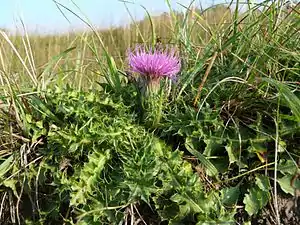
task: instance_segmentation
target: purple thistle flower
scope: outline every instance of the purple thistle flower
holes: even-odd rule
[[[148,52],[143,46],[137,46],[134,51],[131,51],[128,53],[129,65],[131,71],[139,74],[145,78],[150,82],[156,80],[156,81],[163,77],[167,77],[171,79],[175,79],[177,74],[180,70],[181,66],[180,60],[174,49],[159,50],[157,49],[153,51],[151,48]]]

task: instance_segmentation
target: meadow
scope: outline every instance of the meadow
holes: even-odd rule
[[[128,224],[132,225],[181,224],[267,224],[300,224],[300,11],[299,4],[289,7],[278,0],[256,4],[244,3],[244,11],[238,11],[242,3],[230,6],[218,5],[205,9],[186,7],[184,13],[173,11],[152,17],[145,9],[145,20],[134,21],[126,27],[114,27],[104,30],[97,30],[86,20],[76,14],[90,28],[86,31],[52,35],[23,34],[19,35],[0,30],[0,224],[40,224],[59,225]],[[155,71],[149,75],[146,71]]]

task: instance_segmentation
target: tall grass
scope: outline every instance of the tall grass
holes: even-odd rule
[[[91,45],[96,38],[96,34],[91,31],[77,32],[49,35],[41,35],[33,34],[29,35],[28,39],[22,35],[15,34],[6,38],[11,42],[10,46],[2,35],[1,39],[2,67],[11,74],[15,74],[17,79],[21,79],[19,83],[25,84],[23,73],[25,73],[24,63],[20,62],[20,57],[25,60],[27,67],[31,66],[33,59],[35,67],[36,74],[40,75],[51,61],[57,56],[68,49],[74,47],[58,65],[56,65],[52,72],[57,74],[60,68],[65,71],[71,68],[75,68],[79,69],[77,63],[80,62],[80,69],[91,82],[86,81],[85,85],[93,83],[99,78],[96,73],[98,69],[98,64],[95,60],[93,51],[97,51],[99,55],[103,54],[100,45],[96,46],[94,50],[89,49],[88,45]],[[97,31],[106,46],[107,50],[114,58],[118,66],[122,67],[126,56],[126,50],[133,46],[144,42],[151,43],[151,36],[152,30],[150,20],[146,17],[141,21],[137,21],[125,27],[119,27]],[[174,45],[178,44],[174,38],[174,31],[171,26],[172,22],[172,17],[166,13],[165,14],[150,18],[155,26],[154,31],[157,37],[161,39],[163,43]],[[230,16],[230,12],[221,6],[205,11],[201,23],[203,28],[209,24],[213,24],[212,26],[216,27],[227,18],[227,23]],[[202,29],[195,25],[196,22],[191,20],[194,16],[192,11],[187,11],[187,17],[189,25],[191,30],[190,37],[196,40],[201,37],[209,41],[208,36]],[[175,11],[177,19],[181,24],[184,15]],[[14,46],[20,56],[19,58],[11,46]],[[72,74],[71,75],[70,82],[75,80]],[[197,43],[198,45],[203,44],[202,41]],[[177,27],[182,25],[178,23]],[[21,76],[16,75],[21,73]]]

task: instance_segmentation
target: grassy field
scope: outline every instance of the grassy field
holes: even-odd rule
[[[74,74],[67,76],[68,82],[79,81],[81,75],[88,77],[89,81],[85,79],[84,84],[88,86],[93,85],[95,80],[99,80],[99,63],[103,64],[104,53],[103,48],[99,43],[97,35],[101,37],[105,49],[114,59],[119,68],[124,68],[127,49],[137,44],[146,43],[151,43],[152,33],[155,32],[155,35],[160,38],[162,42],[166,44],[177,45],[178,41],[174,34],[174,29],[179,29],[183,22],[184,15],[181,13],[174,12],[178,24],[173,20],[171,15],[166,13],[162,15],[151,18],[151,20],[146,16],[144,20],[134,22],[129,26],[122,28],[113,28],[94,32],[90,29],[85,32],[60,34],[61,35],[29,35],[26,37],[19,35],[15,35],[7,37],[12,43],[8,44],[6,39],[1,37],[2,66],[4,71],[15,74],[28,73],[20,59],[21,58],[25,61],[30,70],[33,70],[37,77],[44,72],[46,67],[52,63],[58,64],[51,67],[51,73],[59,73],[62,69],[64,72],[64,76],[68,75],[68,71],[76,71],[76,77],[74,80]],[[211,35],[206,33],[201,27],[196,25],[196,22],[201,23],[201,26],[208,27],[209,23],[211,29],[218,29],[225,26],[222,22],[226,21],[230,24],[231,12],[225,7],[221,6],[217,6],[206,11],[201,19],[193,17],[191,12],[187,12],[188,14],[185,23],[189,24],[191,30],[190,37],[199,47],[204,47],[211,37]],[[68,54],[64,54],[68,49],[72,49]],[[21,79],[27,77],[21,76],[17,77]],[[99,56],[96,61],[95,54]],[[25,84],[23,80],[18,83]],[[15,52],[11,45],[15,46]],[[55,59],[60,56],[60,60]],[[74,85],[84,85],[75,83]],[[198,40],[199,37],[204,40]],[[16,50],[20,56],[16,54]],[[194,21],[192,17],[197,20]]]
[[[240,5],[228,7],[221,5],[214,6],[206,10],[187,8],[185,13],[171,12],[155,17],[145,16],[144,20],[134,22],[126,28],[115,28],[97,31],[87,21],[90,31],[57,35],[9,35],[2,30],[0,36],[0,224],[76,224],[80,225],[105,224],[225,224],[300,224],[300,98],[300,10],[298,5],[289,8],[280,1],[267,1],[256,5],[244,5],[245,11],[238,12]],[[153,49],[174,48],[180,60],[181,69],[174,80],[161,79],[157,90],[150,86],[151,81],[140,83],[144,75],[130,73],[128,50],[144,43]]]

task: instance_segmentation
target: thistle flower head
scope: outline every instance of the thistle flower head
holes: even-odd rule
[[[131,71],[139,74],[143,76],[147,77],[147,79],[159,79],[162,77],[167,77],[173,79],[175,78],[177,73],[180,71],[181,65],[179,57],[176,53],[175,49],[171,49],[159,50],[158,49],[154,50],[151,49],[147,51],[145,48],[146,47],[138,46],[133,50],[128,53],[129,65]]]

